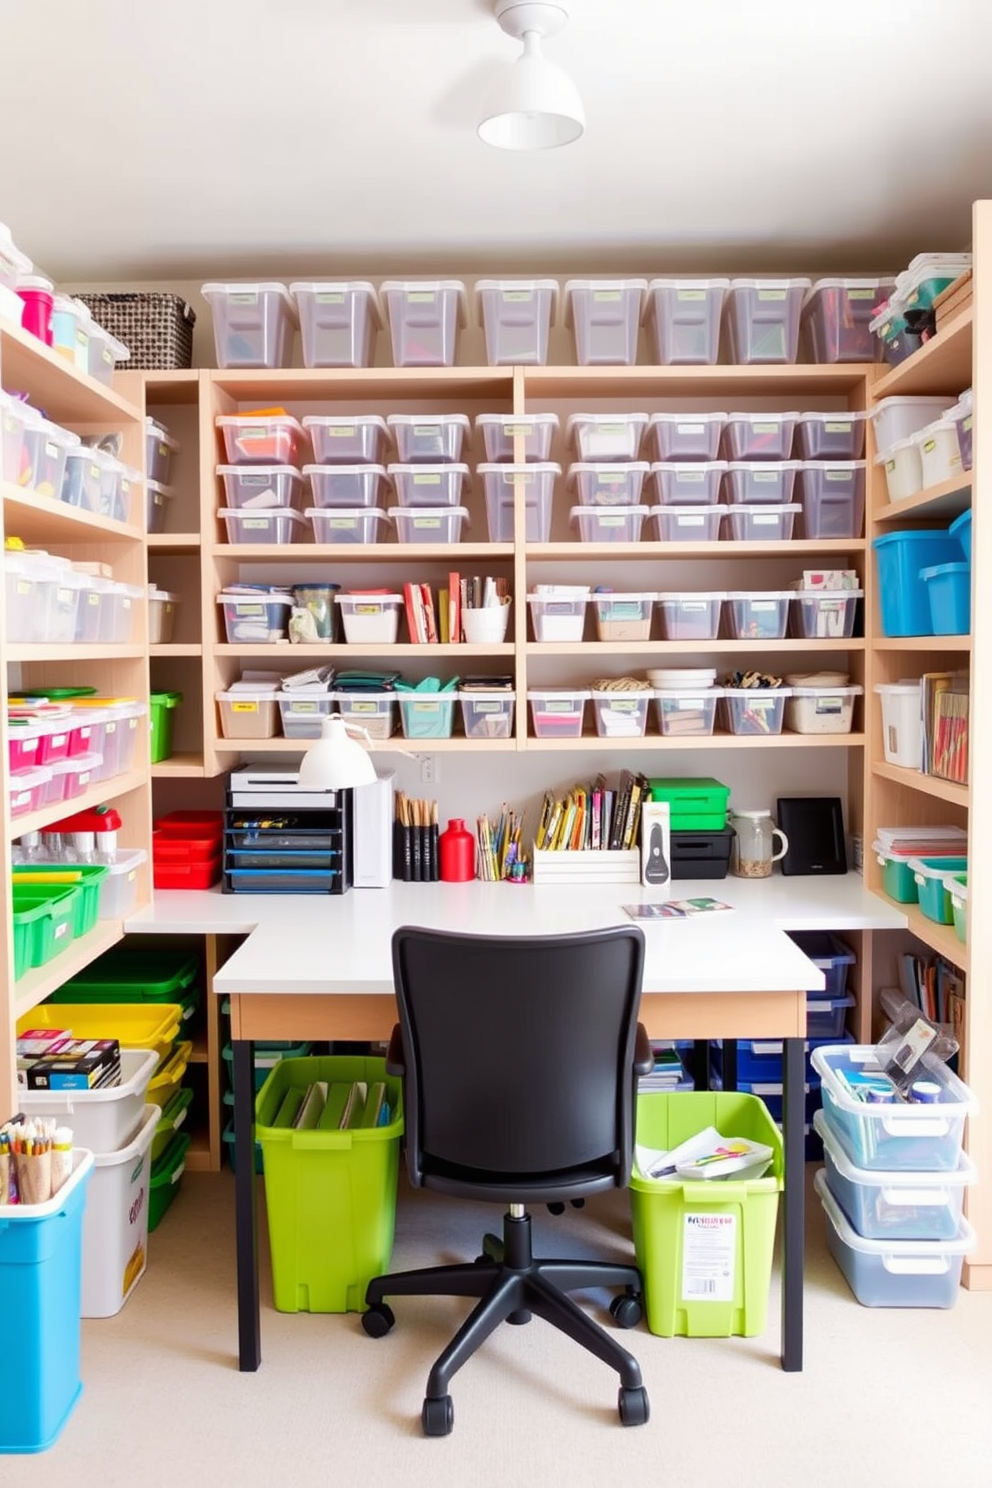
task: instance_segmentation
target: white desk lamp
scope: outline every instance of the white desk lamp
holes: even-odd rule
[[[338,714],[323,717],[320,740],[311,747],[302,760],[298,777],[301,789],[339,791],[373,783],[377,777],[370,754],[351,734],[344,720]],[[363,735],[371,742],[365,730],[355,730]]]

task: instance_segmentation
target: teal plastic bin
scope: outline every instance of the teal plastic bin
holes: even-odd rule
[[[950,895],[950,888],[955,875],[967,871],[967,858],[942,858],[910,859],[909,865],[913,871],[917,888],[920,907],[925,916],[936,923],[950,925],[953,921],[953,908]]]

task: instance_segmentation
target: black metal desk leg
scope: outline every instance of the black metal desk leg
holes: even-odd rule
[[[783,1235],[782,1307],[782,1368],[790,1372],[801,1372],[803,1363],[803,1296],[805,1219],[805,1056],[804,1039],[793,1037],[784,1040],[783,1059],[784,1216]]]
[[[239,1363],[240,1371],[257,1371],[261,1362],[255,1166],[254,1151],[254,1047],[250,1040],[233,1040],[234,1126],[237,1291],[238,1303]]]

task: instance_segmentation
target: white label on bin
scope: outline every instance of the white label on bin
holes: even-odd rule
[[[618,515],[604,515],[598,516],[594,519],[596,523],[600,528],[609,527],[620,527],[626,524],[627,518],[622,514]]]
[[[594,302],[619,302],[621,298],[621,290],[594,290],[592,296]]]
[[[681,699],[677,700],[676,707],[678,711],[696,711],[704,707],[707,700],[702,698],[694,698],[692,699]]]
[[[315,702],[299,701],[291,701],[288,711],[293,714],[314,714],[320,711],[319,707]]]
[[[13,795],[11,798],[11,806],[15,809],[25,806],[30,802],[31,796],[30,790]]]
[[[737,1245],[737,1214],[690,1213],[683,1216],[681,1297],[683,1301],[733,1302]]]
[[[16,592],[20,595],[29,593],[32,589],[33,585],[27,581],[18,581],[16,587]],[[98,595],[94,593],[88,598],[91,603],[98,601]]]
[[[340,304],[345,302],[345,294],[342,292],[320,292],[315,297],[317,304]]]
[[[710,604],[706,601],[682,601],[680,607],[683,613],[694,613],[707,612]]]
[[[706,290],[702,289],[681,289],[677,291],[677,300],[681,302],[700,302],[705,300],[706,296]]]
[[[776,433],[780,427],[778,423],[768,422],[758,422],[752,421],[752,433]]]
[[[607,486],[616,487],[625,484],[627,478],[625,472],[607,472],[599,474],[597,483],[601,486]]]
[[[634,699],[629,700],[621,699],[604,701],[603,708],[604,712],[617,712],[624,713],[637,712],[639,708],[639,702]]]
[[[61,605],[66,605],[70,603],[74,591],[67,589],[57,589],[57,602]]]
[[[269,476],[266,474],[260,474],[245,472],[238,477],[240,483],[244,486],[256,486],[267,487],[269,484]]]
[[[436,296],[433,291],[410,291],[407,295],[408,302],[412,304],[415,303],[434,303]]]
[[[341,426],[330,426],[325,431],[329,437],[334,438],[353,437],[356,431],[355,426],[351,425],[343,425]]]
[[[936,1207],[949,1206],[951,1201],[948,1191],[940,1188],[894,1189],[882,1188],[881,1197],[889,1206]]]
[[[542,612],[544,617],[553,616],[572,616],[584,614],[584,602],[560,601],[545,601],[538,609]]]
[[[530,424],[514,424],[505,426],[504,433],[507,437],[514,437],[516,436],[529,437],[534,433],[534,426]]]
[[[53,459],[57,458],[59,453],[58,446],[54,443],[48,440],[45,445],[45,453],[46,457]]]
[[[691,472],[680,472],[676,478],[678,484],[695,483],[702,483],[706,477],[706,473],[701,471],[693,471]]]
[[[441,525],[441,518],[421,518],[414,518],[412,524],[415,528],[422,529],[440,529]]]
[[[116,722],[111,721],[106,723],[105,728],[105,734],[109,735],[115,732],[117,727]]]
[[[440,485],[441,481],[441,475],[436,472],[431,474],[414,474],[413,479],[413,485]]]
[[[676,526],[680,528],[689,527],[701,527],[705,525],[706,518],[699,516],[684,516],[676,519]]]
[[[236,713],[256,713],[258,710],[258,703],[253,702],[233,702],[231,705],[232,711]]]
[[[787,291],[783,289],[763,289],[758,291],[758,301],[785,301]]]
[[[751,690],[748,690],[747,706],[751,711],[758,712],[770,712],[776,705],[777,699],[770,697],[751,696]]]
[[[749,476],[754,483],[771,483],[779,480],[779,473],[774,471],[752,471]]]
[[[831,470],[824,473],[827,482],[831,481],[849,483],[851,479],[849,472],[841,470]]]
[[[70,920],[66,919],[54,928],[53,937],[55,940],[63,938],[68,932],[70,928]]]
[[[504,474],[503,479],[504,483],[514,487],[518,485],[526,487],[528,485],[533,484],[534,476],[530,474],[520,472],[518,473],[508,473]]]
[[[242,520],[243,529],[266,530],[270,527],[270,520],[266,518],[246,518]]]
[[[543,711],[548,713],[565,714],[574,714],[577,710],[576,705],[570,700],[563,700],[545,699],[543,705]]]
[[[750,605],[752,612],[768,613],[777,609],[777,601],[757,601],[751,600]]]
[[[254,305],[258,303],[258,295],[257,291],[239,291],[230,295],[230,303],[233,305]]]
[[[826,433],[850,433],[852,429],[852,425],[849,420],[848,422],[829,422],[824,425]]]
[[[503,290],[502,295],[504,303],[525,302],[530,302],[533,298],[533,291],[526,289],[517,289],[515,290]]]
[[[90,771],[82,772],[77,775],[77,784],[81,791],[90,781]]]
[[[501,713],[503,710],[503,704],[499,702],[481,702],[476,702],[471,705],[474,711],[478,713]]]
[[[353,713],[369,714],[378,712],[378,706],[376,702],[360,701],[352,701],[349,706],[349,711]]]
[[[677,432],[681,435],[698,435],[705,433],[705,425],[700,423],[694,423],[690,424],[680,423],[676,425]]]

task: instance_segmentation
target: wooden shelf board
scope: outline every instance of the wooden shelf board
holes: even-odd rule
[[[884,505],[873,515],[876,522],[903,520],[909,517],[923,517],[948,518],[958,516],[971,507],[973,479],[972,472],[964,472],[938,485],[919,492],[913,496]]]
[[[201,657],[203,649],[201,643],[171,643],[149,645],[149,656],[151,660],[157,657]]]
[[[143,412],[111,388],[74,369],[65,358],[45,345],[30,333],[8,321],[0,321],[0,358],[5,386],[28,393],[33,404],[44,408],[49,418],[61,424],[92,423],[119,428],[121,421],[140,421]]]
[[[145,372],[144,377],[146,407],[161,406],[192,405],[198,401],[200,369],[164,369]]]
[[[12,840],[30,832],[42,830],[62,818],[117,799],[141,787],[146,783],[147,773],[144,769],[137,769],[95,784],[69,802],[64,801],[46,806],[37,811],[18,816],[10,819],[10,836]]]
[[[873,644],[877,651],[899,651],[939,653],[944,652],[970,652],[972,645],[971,635],[937,635],[935,636],[901,637],[880,637]]]
[[[198,532],[188,533],[157,533],[147,534],[147,542],[149,551],[156,552],[191,553],[200,551],[201,545],[201,538]]]
[[[97,539],[117,542],[140,541],[143,535],[141,529],[32,492],[4,480],[0,485],[4,508],[4,527],[7,534],[20,536],[28,545],[53,541],[63,543],[76,542],[91,542]]]
[[[961,969],[967,971],[967,948],[958,938],[952,925],[939,924],[925,916],[918,904],[900,904],[897,908],[906,913],[909,923],[908,927],[911,933],[921,940],[936,953],[943,956]],[[889,897],[882,894],[883,899]]]
[[[925,795],[948,801],[965,808],[970,805],[970,787],[913,769],[895,765],[882,761],[876,761],[872,766],[872,773],[877,776]]]
[[[291,645],[275,645],[263,643],[256,645],[223,642],[213,646],[213,654],[221,656],[271,657],[274,664],[278,657],[286,656],[346,660],[350,658],[422,658],[426,660],[439,656],[468,658],[513,655],[515,648],[512,642],[495,643],[491,645],[447,644],[384,643],[380,645],[371,643],[322,643]]]
[[[709,736],[664,736],[648,735],[637,738],[610,738],[585,734],[581,738],[543,739],[528,737],[525,742],[526,751],[588,750],[592,749],[621,750],[687,750],[732,749],[757,746],[763,748],[836,748],[863,747],[866,738],[862,733],[813,735],[784,732],[779,735],[739,735],[717,732]]]
[[[157,762],[151,765],[151,774],[153,778],[167,778],[184,777],[199,778],[204,776],[205,768],[202,756],[192,753],[178,753],[171,756],[166,760]]]
[[[543,400],[577,397],[605,397],[658,398],[678,395],[699,396],[744,393],[750,395],[839,394],[855,390],[864,378],[866,367],[854,364],[783,364],[779,365],[631,366],[533,367],[524,368],[525,386],[529,402],[536,409]]]
[[[513,560],[514,552],[513,544],[464,542],[455,544],[401,544],[397,543],[365,544],[230,544],[224,543],[214,544],[210,550],[213,556],[245,562],[267,559],[290,561],[332,560],[336,562],[348,562],[373,559],[382,562],[444,561],[450,568],[463,569],[462,560],[469,558]]]
[[[892,368],[873,385],[871,392],[875,399],[896,395],[943,394],[957,396],[972,383],[972,344],[973,310],[969,307],[956,315],[928,342],[905,361]]]
[[[214,1166],[211,1160],[211,1156],[207,1134],[194,1134],[190,1147],[186,1151],[184,1162],[186,1170],[193,1172],[208,1172],[213,1171]]]
[[[60,654],[52,643],[25,643],[13,643],[4,649],[7,661],[28,663],[34,661],[48,662],[59,660],[68,664],[79,661],[143,659],[146,649],[139,645],[95,644],[83,643],[62,647]]]
[[[526,647],[528,656],[579,655],[589,656],[598,655],[696,655],[752,653],[803,653],[811,651],[860,652],[865,650],[866,642],[861,638],[847,638],[799,639],[789,638],[778,640],[747,640],[725,639],[708,640],[604,642],[594,641],[538,643],[530,641]]]
[[[513,367],[450,367],[408,367],[218,370],[211,372],[212,385],[243,403],[277,403],[347,399],[357,401],[379,398],[392,401],[418,399],[434,396],[446,398],[493,399],[506,404],[509,412],[513,390]]]
[[[82,938],[75,940],[59,955],[42,967],[30,971],[13,984],[14,1018],[19,1018],[36,1006],[64,982],[83,970],[91,961],[123,938],[123,922],[119,920],[99,920],[94,928]]]
[[[696,557],[730,559],[752,556],[775,556],[791,558],[800,555],[864,552],[867,544],[864,538],[851,539],[811,540],[804,539],[768,542],[719,541],[694,543],[641,541],[627,543],[561,542],[527,545],[525,552],[527,561],[604,559],[625,558],[651,560],[665,559],[675,561]]]

